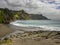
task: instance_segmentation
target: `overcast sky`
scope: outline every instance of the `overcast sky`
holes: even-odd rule
[[[60,0],[0,0],[0,8],[8,8],[14,10],[19,10],[23,9],[24,10],[28,13],[38,14],[42,14],[41,13],[45,16],[52,19],[60,20]]]

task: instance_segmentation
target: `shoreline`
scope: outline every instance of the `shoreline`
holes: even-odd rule
[[[10,25],[10,29],[11,28],[14,30],[18,30],[29,31],[40,31],[38,30],[45,31],[58,31],[56,32],[60,31],[58,27],[58,30],[56,27],[56,29],[51,27],[39,26],[33,26],[31,25],[27,26],[29,25],[24,26],[26,25],[21,25],[21,26],[18,24],[8,24]]]
[[[15,31],[14,29],[10,28],[10,26],[9,25],[0,24],[1,27],[0,27],[1,30],[0,30],[0,33],[2,31],[2,33],[7,33],[2,36],[3,37],[11,34],[14,34],[14,33],[32,32],[33,33],[33,32],[47,32],[48,33],[48,32],[59,32],[59,31],[47,31],[47,30],[45,31],[42,28],[41,30],[37,30],[33,28],[32,30],[31,29],[29,30],[29,28],[27,27],[28,29],[27,30],[25,28],[22,27],[21,29],[18,30],[16,29]],[[20,28],[20,27],[19,27]],[[23,29],[22,29],[23,28]],[[34,30],[33,29],[34,29]],[[31,31],[30,30],[31,30]],[[1,36],[0,37],[1,37]]]
[[[12,40],[11,45],[14,44],[14,45],[20,45],[21,44],[21,45],[37,45],[37,44],[40,45],[41,44],[41,45],[47,45],[50,44],[51,45],[52,44],[52,45],[57,45],[57,44],[60,44],[59,38],[60,38],[60,32],[57,32],[57,31],[20,31],[20,30],[17,30],[17,31],[13,30],[11,28],[6,27],[5,25],[2,24],[0,24],[1,27],[0,27],[0,29],[2,29],[4,33],[6,33],[6,34],[4,34],[3,36],[5,35],[7,35],[5,38],[8,38],[8,40]],[[3,45],[7,44],[7,43],[3,43]],[[4,39],[2,41],[4,41]],[[1,33],[1,30],[0,30]],[[0,34],[1,37],[1,34]],[[6,30],[6,29],[8,29]],[[56,41],[56,40],[58,40]],[[32,42],[34,42],[32,43]],[[8,30],[8,31],[7,31]],[[12,31],[11,30],[12,30]],[[6,32],[5,31],[6,31]],[[11,31],[11,32],[10,32]],[[15,32],[14,31],[15,31]],[[6,32],[7,32],[7,33]],[[7,34],[8,34],[8,35]],[[1,42],[0,42],[1,43]],[[28,42],[28,43],[27,42]],[[49,43],[48,42],[49,42]]]

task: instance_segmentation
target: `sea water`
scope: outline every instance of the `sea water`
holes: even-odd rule
[[[37,28],[40,27],[46,29],[50,31],[60,31],[60,20],[19,20],[9,23],[16,26],[29,27],[33,27]]]

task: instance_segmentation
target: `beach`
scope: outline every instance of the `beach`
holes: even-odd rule
[[[15,31],[8,27],[8,25],[0,24],[0,38],[5,36],[7,37],[4,37],[9,39],[7,40],[12,40],[12,42],[8,43],[9,42],[5,43],[3,41],[5,39],[1,40],[0,40],[0,45],[38,45],[36,44],[41,45],[60,45],[60,33],[55,31],[23,31],[25,32],[18,30],[19,31]],[[1,41],[3,42],[2,44]],[[17,32],[17,33],[16,34],[16,32]],[[7,35],[8,36],[6,36],[6,35]]]
[[[13,30],[10,28],[9,28],[7,24],[0,24],[0,38],[4,37],[4,36],[8,35],[13,32],[15,31]]]

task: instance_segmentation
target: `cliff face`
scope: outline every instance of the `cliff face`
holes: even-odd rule
[[[25,10],[15,11],[7,9],[4,9],[0,8],[0,23],[8,23],[14,20],[47,20],[49,19],[41,14],[29,14],[24,11]]]

